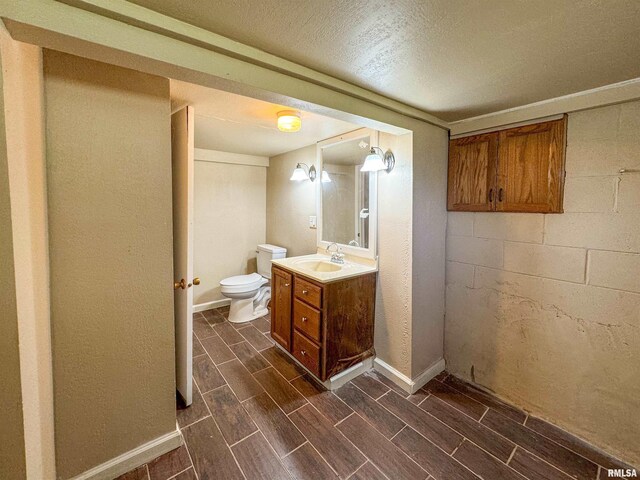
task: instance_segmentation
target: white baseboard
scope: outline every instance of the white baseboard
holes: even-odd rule
[[[374,369],[378,371],[408,393],[413,394],[432,379],[440,373],[445,370],[445,360],[441,359],[428,368],[413,380],[377,357],[374,359]]]
[[[229,305],[230,305],[231,301],[230,299],[224,299],[193,305],[193,312],[200,312]]]
[[[329,390],[335,390],[339,388],[361,374],[371,369],[373,365],[373,361],[372,357],[370,357],[357,364],[335,375],[324,382],[324,386]]]
[[[331,390],[337,389],[359,375],[369,370],[373,367],[373,360],[371,356],[362,361],[335,375],[324,382],[320,382],[326,389]],[[276,342],[275,345],[282,353],[288,356],[299,366],[311,374],[315,378],[317,377],[296,359],[293,355]]]
[[[73,478],[72,480],[109,480],[115,478],[148,462],[163,454],[181,446],[183,442],[180,431],[177,429],[174,431],[166,434],[97,466]]]

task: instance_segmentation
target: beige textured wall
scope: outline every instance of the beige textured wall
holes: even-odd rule
[[[0,269],[2,273],[0,281],[0,376],[2,383],[0,390],[0,455],[0,478],[15,479],[26,478],[25,452],[22,407],[20,364],[18,341],[18,327],[11,214],[5,128],[4,95],[2,67],[0,69]]]
[[[378,243],[379,271],[377,284],[374,345],[376,350],[376,356],[408,377],[411,377],[412,300],[412,272],[411,267],[412,245],[412,139],[410,134],[400,137],[380,132],[379,139],[380,147],[384,150],[391,149],[395,155],[396,163],[393,171],[389,174],[382,172],[378,174]]]
[[[194,275],[201,277],[201,285],[194,289],[194,305],[226,298],[220,293],[219,281],[227,277],[256,271],[256,249],[258,244],[265,243],[266,233],[266,168],[262,167],[201,161],[196,161],[194,197],[195,208],[194,219]]]
[[[51,307],[57,473],[60,478],[69,478],[175,429],[175,395],[172,269],[172,231],[169,80],[50,51],[44,52],[51,285]]]
[[[553,215],[521,214],[449,213],[447,241],[446,356],[449,371],[474,381],[533,413],[554,423],[633,464],[640,464],[640,414],[640,280],[640,173],[619,173],[620,169],[640,169],[640,101],[569,114],[565,214]]]
[[[413,133],[413,206],[412,219],[413,225],[412,266],[412,314],[413,320],[411,377],[415,378],[444,358],[445,272],[445,243],[441,240],[445,237],[447,220],[446,201],[448,150],[448,136],[447,131],[427,125]]]
[[[316,165],[316,144],[270,158],[270,165],[267,171],[267,203],[266,242],[272,244],[287,248],[287,257],[316,253],[316,230],[309,228],[309,216],[316,215],[315,183],[308,181],[293,182],[289,180],[297,162]]]

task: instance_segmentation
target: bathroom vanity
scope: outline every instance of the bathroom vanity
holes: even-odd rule
[[[374,355],[374,323],[376,280],[376,266],[348,263],[336,266],[341,268],[331,271],[335,265],[318,254],[274,261],[272,270],[271,337],[322,382]]]
[[[317,143],[317,171],[322,173],[316,182],[317,210],[317,254],[272,260],[271,293],[271,337],[285,350],[328,388],[332,389],[372,367],[374,352],[374,323],[377,268],[376,234],[377,230],[377,172],[363,169],[365,159],[378,144],[378,133],[368,129],[360,129]],[[301,181],[314,181],[315,177]]]

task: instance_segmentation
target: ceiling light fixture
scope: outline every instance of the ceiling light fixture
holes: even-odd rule
[[[383,152],[383,150],[378,147],[371,147],[370,153],[366,156],[365,161],[360,170],[362,172],[373,172],[385,170],[388,174],[392,171],[395,165],[395,157],[391,151]]]
[[[303,163],[298,163],[295,168],[290,179],[292,181],[301,181],[309,179],[311,182],[315,181],[317,175],[315,167],[312,164],[310,167]],[[306,169],[302,167],[306,167]]]
[[[277,113],[277,126],[280,131],[289,133],[298,132],[301,128],[301,118],[299,112],[291,110],[286,110]]]

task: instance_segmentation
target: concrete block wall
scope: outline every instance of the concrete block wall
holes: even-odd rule
[[[632,464],[640,465],[640,443],[636,442],[640,431],[640,236],[640,173],[631,170],[640,170],[640,101],[569,114],[564,214],[448,213],[445,353],[448,371],[484,386],[534,414],[552,422]]]

